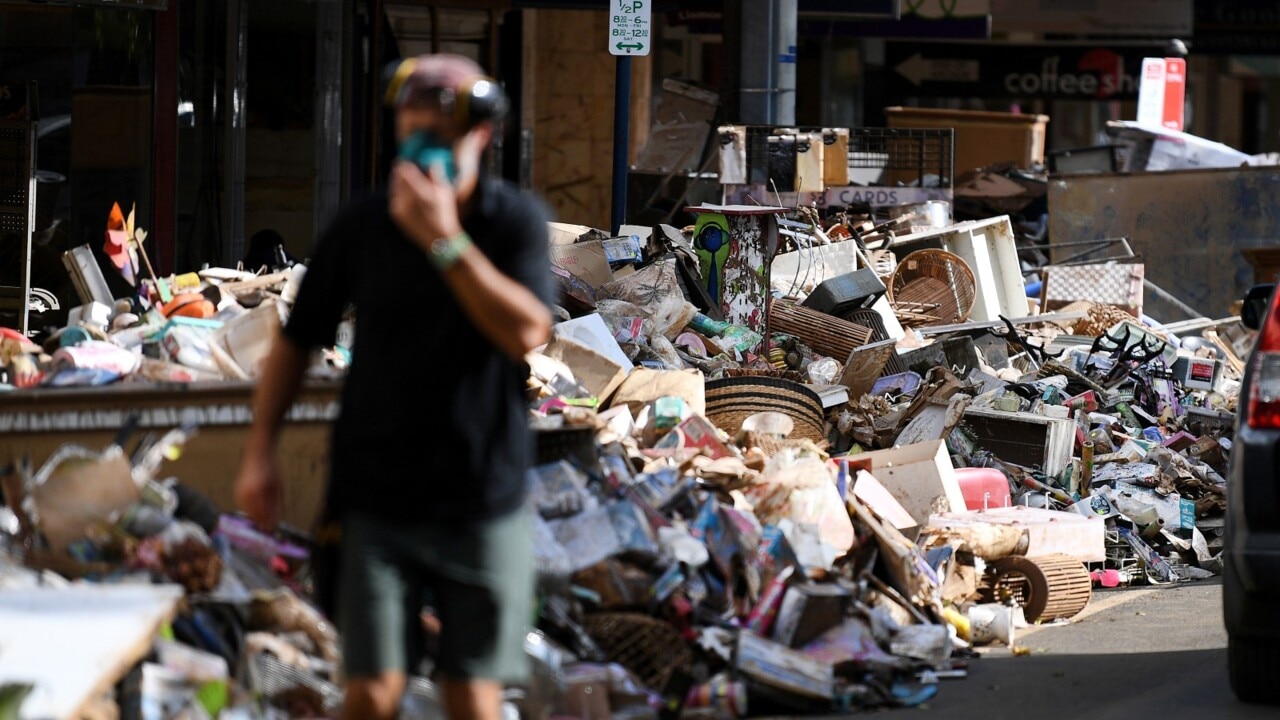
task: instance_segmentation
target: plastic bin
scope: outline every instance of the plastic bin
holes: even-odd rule
[[[993,468],[957,468],[954,473],[969,511],[980,511],[990,508],[1011,507],[1011,497],[1008,479],[1000,470]]]
[[[1015,162],[1020,168],[1028,168],[1037,163],[1044,163],[1045,132],[1049,117],[1044,115],[1027,115],[998,112],[953,110],[926,108],[890,107],[885,109],[889,128],[952,128],[955,132],[955,173],[958,177],[969,171],[1001,163]]]

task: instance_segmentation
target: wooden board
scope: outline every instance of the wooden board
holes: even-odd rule
[[[101,388],[27,391],[0,394],[0,462],[29,453],[36,469],[62,445],[71,442],[98,451],[111,442],[131,411],[141,412],[140,429],[158,434],[189,421],[196,424],[199,432],[186,446],[180,459],[162,466],[162,472],[209,496],[222,510],[234,510],[233,484],[251,419],[252,382],[219,382],[176,386],[142,385],[118,385]],[[327,480],[330,424],[337,417],[341,384],[329,382],[304,385],[280,434],[278,459],[285,486],[282,520],[296,527],[310,530],[319,512]]]
[[[846,360],[840,383],[848,387],[850,397],[855,400],[870,391],[878,378],[882,375],[886,366],[896,351],[896,343],[893,338],[856,347]]]
[[[175,585],[81,585],[62,588],[14,589],[0,591],[0,683],[27,683],[35,686],[20,710],[20,718],[32,720],[54,718],[79,718],[79,712],[94,696],[116,684],[140,659],[150,652],[157,630],[174,616],[184,591]]]

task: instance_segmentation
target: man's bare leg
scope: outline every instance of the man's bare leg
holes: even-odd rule
[[[466,680],[442,679],[440,683],[446,716],[451,720],[499,720],[501,716],[502,700],[502,685],[499,681],[474,679]]]
[[[348,679],[341,715],[342,720],[395,720],[398,714],[401,702],[406,686],[406,675],[401,671],[387,671],[375,676]]]

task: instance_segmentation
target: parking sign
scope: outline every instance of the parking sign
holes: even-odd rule
[[[610,32],[608,41],[610,53],[616,56],[644,56],[649,54],[651,43],[651,0],[611,0],[610,19]]]

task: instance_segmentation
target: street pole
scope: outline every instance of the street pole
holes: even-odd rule
[[[631,58],[627,56],[616,56],[615,96],[614,101],[614,141],[613,153],[611,227],[615,236],[620,230],[620,226],[625,222],[626,208],[628,161],[629,135]]]

